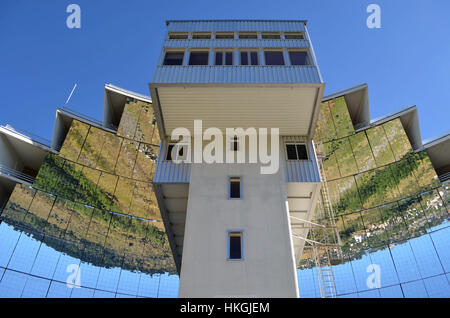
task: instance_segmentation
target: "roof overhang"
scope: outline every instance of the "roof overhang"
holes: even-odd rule
[[[324,83],[310,84],[259,84],[255,83],[249,84],[159,84],[151,83],[149,86],[154,103],[154,107],[160,133],[163,138],[170,135],[175,128],[183,127],[193,132],[194,120],[202,120],[203,128],[215,127],[225,132],[225,128],[279,128],[280,135],[302,135],[312,137],[318,117],[321,99],[324,87]]]
[[[445,133],[441,135],[430,140],[424,141],[424,144],[421,150],[425,150],[428,154],[433,165],[436,171],[439,175],[450,172],[450,131],[446,131]]]
[[[368,125],[370,122],[370,114],[368,92],[368,85],[365,83],[354,87],[334,93],[326,96],[321,100],[326,101],[339,97],[344,96],[352,122],[355,127],[356,128]]]
[[[106,84],[104,89],[105,91],[104,99],[103,122],[103,126],[113,129],[119,125],[124,108],[127,98],[131,98],[145,102],[152,103],[152,99],[148,96],[143,95],[121,88],[111,84]]]

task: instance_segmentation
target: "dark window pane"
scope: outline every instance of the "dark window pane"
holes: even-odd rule
[[[215,38],[218,39],[234,39],[234,34],[232,33],[223,33],[221,34],[216,34]]]
[[[296,145],[298,157],[299,160],[307,160],[308,158],[307,154],[306,145],[300,144],[301,145]]]
[[[208,52],[191,52],[190,55],[189,61],[189,65],[208,65]]]
[[[294,144],[288,144],[287,146],[286,144],[286,148],[287,158],[289,160],[297,160],[297,157],[296,148]]]
[[[280,35],[278,34],[273,34],[269,33],[265,34],[263,32],[262,37],[262,39],[280,39]]]
[[[266,51],[265,54],[265,59],[266,65],[284,65],[284,62],[283,53],[278,51]]]
[[[290,59],[291,63],[291,65],[306,65],[307,53],[308,52],[289,52]]]
[[[192,38],[195,39],[209,39],[211,38],[211,34],[207,33],[200,33],[196,34],[194,33]]]
[[[188,34],[186,33],[179,34],[175,33],[170,33],[169,35],[169,39],[186,39],[188,38]]]
[[[250,53],[251,61],[251,65],[258,65],[258,57],[257,52],[252,52]]]
[[[285,39],[304,39],[304,38],[303,34],[299,33],[285,33]]]
[[[257,39],[257,34],[255,33],[241,33],[243,34],[239,34],[239,39]]]
[[[248,56],[247,52],[242,52],[240,53],[241,65],[248,65]]]
[[[216,52],[215,59],[215,65],[222,65],[222,52]]]
[[[229,258],[232,259],[240,259],[242,258],[241,247],[241,235],[239,234],[234,234],[234,235],[230,233],[229,242]]]
[[[184,54],[184,52],[167,52],[165,56],[164,63],[164,65],[182,65]]]
[[[231,179],[230,182],[230,198],[240,198],[240,180],[238,179]]]
[[[172,145],[168,145],[167,153],[166,156],[166,160],[169,161],[173,160],[172,157],[172,151],[175,145],[171,144]],[[179,148],[178,153],[178,158],[175,158],[179,160],[185,159],[183,157],[184,151],[184,147],[180,145],[176,147],[178,147]]]
[[[233,53],[231,52],[226,52],[225,59],[225,65],[232,65],[233,63],[232,59]]]
[[[236,151],[238,151],[238,139],[239,138],[235,137],[234,138],[231,145],[231,150]]]

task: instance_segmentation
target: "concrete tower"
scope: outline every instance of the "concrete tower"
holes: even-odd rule
[[[321,180],[312,138],[316,123],[324,87],[304,21],[214,20],[196,21],[167,21],[167,32],[150,89],[161,138],[161,144],[154,177],[155,192],[180,276],[180,297],[298,297],[296,268],[302,252],[304,241],[295,238],[307,236],[304,224],[300,220],[311,220],[320,191]],[[250,132],[254,128],[257,133],[267,128],[268,136],[258,134],[256,140],[268,139],[267,148],[274,161],[269,164],[259,156],[255,162],[250,155],[252,139]],[[222,146],[214,152],[220,159],[212,163],[200,156],[219,131],[223,133]],[[176,129],[181,127],[190,132],[189,142],[182,149],[172,145]],[[248,135],[235,137],[225,135],[227,128],[242,128]],[[242,154],[245,161],[228,162],[226,156],[238,158]],[[189,161],[174,162],[176,154]],[[269,172],[263,172],[271,163],[276,167]],[[202,128],[194,127],[195,120],[201,120]],[[270,129],[277,128],[279,135]],[[215,136],[207,140],[211,132]]]

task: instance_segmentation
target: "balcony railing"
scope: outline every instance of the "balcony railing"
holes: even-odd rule
[[[32,177],[28,175],[16,170],[6,166],[2,164],[0,164],[0,176],[5,176],[11,178],[17,179],[24,182],[32,185],[35,179]]]
[[[190,183],[190,179],[191,163],[175,163],[171,161],[162,160],[157,162],[153,182],[156,183]]]

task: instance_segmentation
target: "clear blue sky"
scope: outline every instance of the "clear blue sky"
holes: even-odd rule
[[[139,0],[117,1],[95,0],[27,0],[0,0],[0,124],[8,123],[51,139],[56,108],[64,104],[74,84],[79,84],[68,106],[82,113],[101,119],[103,107],[103,85],[109,83],[148,95],[148,84],[152,79],[163,38],[166,19],[306,19],[326,88],[326,94],[362,83],[368,82],[372,119],[408,105],[418,105],[422,137],[429,138],[449,129],[450,95],[450,1],[446,0],[382,0],[288,0],[260,0],[256,1],[234,0],[221,1],[169,0],[149,1]],[[67,29],[66,24],[66,8],[71,2],[81,6],[81,29]],[[371,2],[381,6],[381,29],[367,29],[366,24],[366,8]]]

